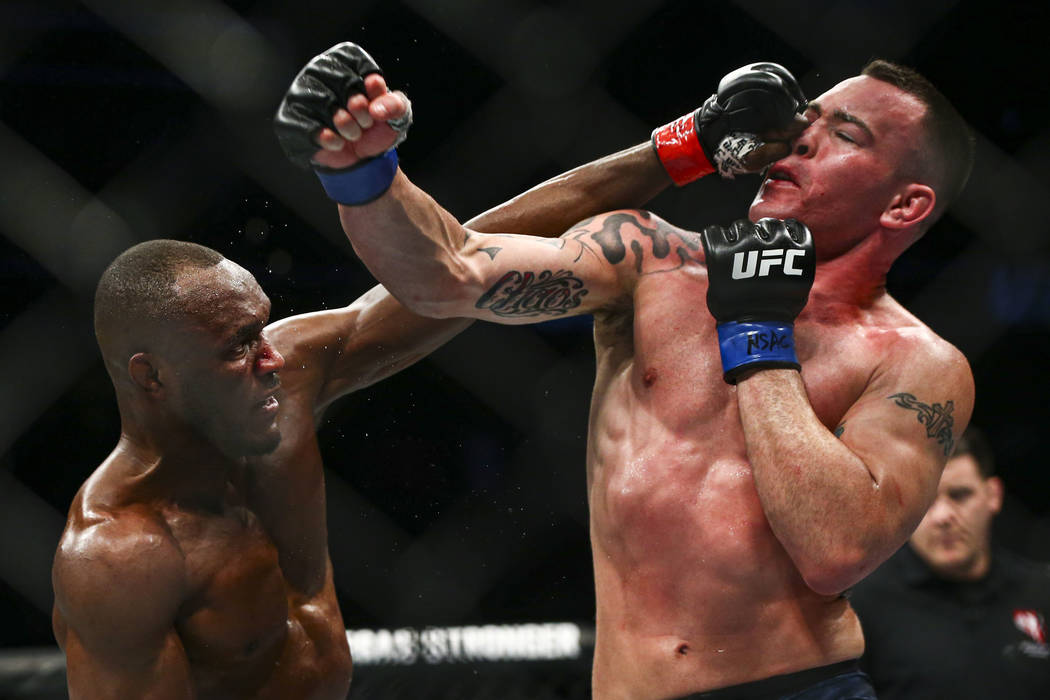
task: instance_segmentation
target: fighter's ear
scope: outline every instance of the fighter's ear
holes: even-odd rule
[[[150,353],[140,352],[130,358],[128,364],[128,373],[133,383],[148,394],[158,394],[163,388],[154,356]]]
[[[895,193],[889,204],[883,212],[880,218],[880,222],[884,228],[895,230],[905,229],[917,225],[930,216],[935,208],[936,196],[934,190],[927,185],[916,183],[908,183]]]
[[[985,484],[988,491],[989,507],[993,513],[999,513],[1002,507],[1004,495],[1004,486],[1002,480],[996,476],[992,476],[985,480]]]

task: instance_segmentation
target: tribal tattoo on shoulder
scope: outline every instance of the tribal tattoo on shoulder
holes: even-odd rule
[[[635,213],[614,213],[603,217],[600,230],[594,231],[590,225],[594,218],[582,223],[570,237],[581,246],[581,257],[584,251],[599,256],[592,247],[592,243],[597,245],[604,259],[615,266],[627,258],[629,248],[632,255],[635,270],[641,274],[645,252],[642,244],[635,238],[628,242],[623,230],[626,225],[650,239],[652,256],[657,259],[666,259],[674,252],[680,259],[675,269],[685,264],[690,257],[689,251],[697,251],[701,248],[700,238],[684,235],[684,231],[659,223],[649,212],[642,211]],[[678,241],[676,246],[672,240]]]
[[[926,427],[927,437],[933,439],[943,447],[945,456],[950,456],[954,445],[954,440],[952,430],[954,423],[953,413],[955,404],[949,399],[944,405],[937,403],[930,405],[921,402],[912,394],[902,392],[886,397],[894,402],[900,407],[917,412],[917,421]]]

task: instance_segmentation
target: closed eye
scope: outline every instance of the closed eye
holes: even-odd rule
[[[246,355],[259,341],[257,338],[255,339],[246,339],[230,347],[229,352],[229,357],[232,359],[237,359]]]

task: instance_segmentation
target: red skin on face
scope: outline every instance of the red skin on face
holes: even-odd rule
[[[914,156],[920,142],[920,123],[926,108],[918,99],[885,82],[866,76],[859,76],[845,81],[813,101],[805,114],[812,124],[796,141],[792,154],[774,164],[751,205],[750,216],[753,221],[763,217],[796,218],[805,223],[814,234],[818,257],[825,259],[836,256],[852,247],[878,227],[879,219],[904,181],[898,166]]]

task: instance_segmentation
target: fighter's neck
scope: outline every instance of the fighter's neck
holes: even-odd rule
[[[124,432],[111,458],[121,461],[127,480],[127,485],[137,498],[155,498],[215,510],[221,509],[226,496],[227,488],[239,465],[237,461],[228,458],[207,442],[196,440],[151,440],[141,434]]]
[[[817,301],[823,304],[842,304],[866,308],[886,295],[886,277],[891,266],[900,253],[885,242],[880,234],[874,234],[863,239],[853,247],[832,257],[818,260],[814,283],[810,296],[810,304]]]

